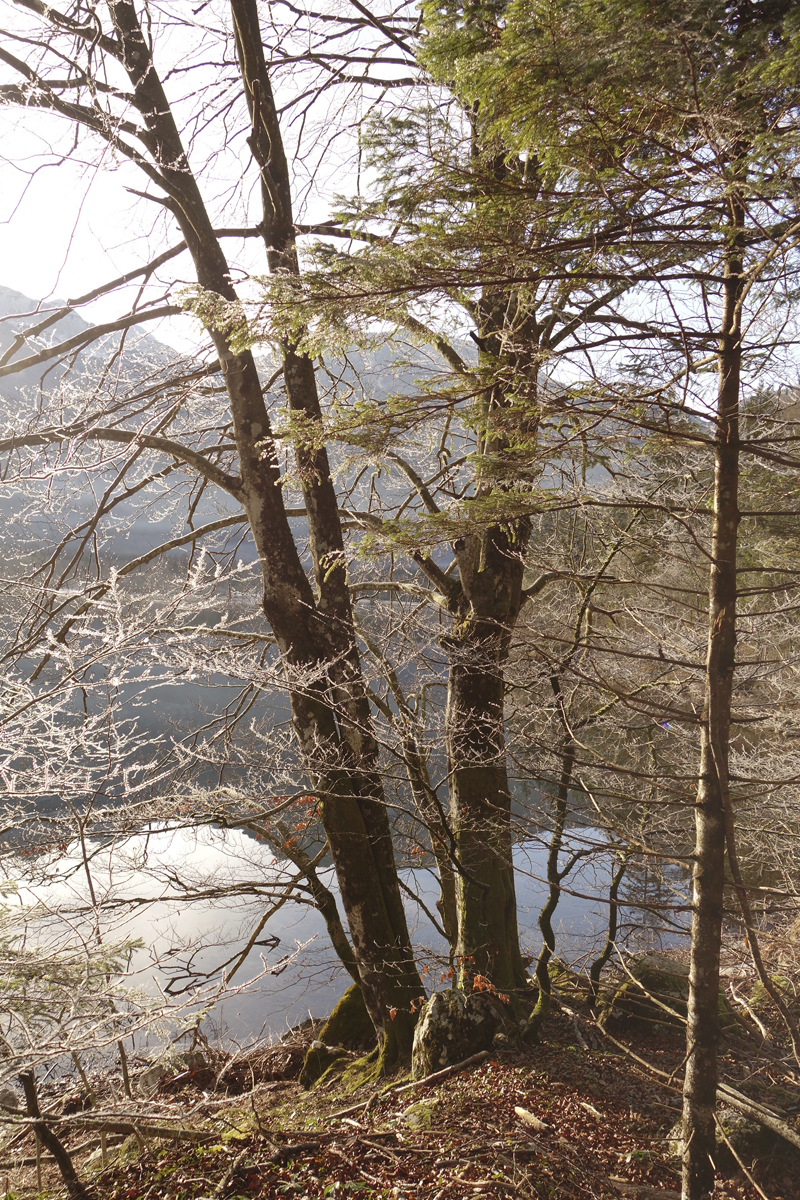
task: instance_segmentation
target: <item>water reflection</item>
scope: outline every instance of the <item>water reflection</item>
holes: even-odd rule
[[[242,1041],[264,1034],[277,1034],[308,1016],[326,1015],[349,982],[332,949],[320,914],[301,898],[284,899],[296,870],[252,837],[238,830],[202,829],[155,830],[115,845],[89,845],[86,862],[74,846],[40,872],[41,882],[20,885],[18,901],[22,906],[38,901],[52,914],[67,914],[73,929],[88,938],[100,933],[105,942],[132,939],[142,943],[131,955],[130,984],[151,993],[188,994],[186,988],[217,978],[223,966],[229,974],[269,907],[276,909],[235,972],[235,985],[260,976],[245,992],[223,998],[206,1020],[214,1036]],[[608,918],[607,896],[614,857],[601,831],[577,826],[565,834],[563,863],[579,851],[587,852],[567,878],[553,924],[557,940],[556,953],[569,962],[587,964],[599,953],[605,940]],[[620,898],[619,943],[641,950],[675,939],[686,922],[681,873],[666,879],[634,864]],[[446,964],[446,943],[424,910],[434,913],[439,888],[432,872],[419,868],[402,872],[404,881],[422,903],[406,898],[412,937],[427,986],[435,987]],[[515,847],[520,934],[524,952],[534,959],[542,943],[536,920],[547,895],[545,842],[531,839]],[[327,886],[336,891],[333,871],[320,872]]]

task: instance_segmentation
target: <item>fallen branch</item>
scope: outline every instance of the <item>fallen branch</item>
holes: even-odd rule
[[[639,1200],[681,1200],[681,1193],[677,1190],[652,1186],[612,1179],[610,1181],[615,1190],[624,1196],[629,1195],[635,1197]]]
[[[237,1174],[244,1163],[249,1153],[249,1149],[244,1149],[236,1158],[230,1168],[217,1186],[212,1194],[214,1200],[224,1196],[228,1189],[234,1181]]]
[[[758,1102],[752,1100],[725,1083],[720,1081],[717,1088],[717,1097],[738,1110],[755,1122],[770,1130],[800,1150],[800,1135],[773,1112]],[[642,1058],[616,1039],[595,1020],[590,1023],[609,1041],[619,1048],[622,1052],[662,1080],[672,1091],[681,1092],[672,1083],[672,1075],[656,1067]],[[562,1001],[560,1006],[570,1015],[577,1015]]]
[[[800,1150],[800,1135],[787,1124],[761,1105],[751,1100],[726,1084],[720,1083],[717,1089],[717,1096],[752,1120],[773,1132]]]
[[[157,1125],[139,1121],[128,1121],[112,1118],[80,1118],[69,1123],[80,1129],[92,1129],[104,1132],[130,1134],[157,1139],[199,1141],[210,1139],[216,1136],[213,1131],[183,1128],[177,1126]]]
[[[491,1052],[484,1050],[473,1055],[466,1059],[423,1078],[388,1090],[396,1094],[400,1094],[414,1088],[436,1084],[455,1074],[471,1067],[479,1065],[488,1060]]]

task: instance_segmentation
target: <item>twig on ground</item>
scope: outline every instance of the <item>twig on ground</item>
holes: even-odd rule
[[[214,1200],[218,1200],[223,1197],[230,1186],[233,1182],[240,1168],[243,1164],[248,1156],[249,1150],[243,1150],[235,1159],[231,1166],[217,1186],[212,1194]]]

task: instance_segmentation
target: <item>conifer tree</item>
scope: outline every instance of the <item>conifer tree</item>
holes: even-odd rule
[[[741,438],[740,415],[742,387],[755,381],[777,341],[763,337],[763,311],[791,311],[797,270],[798,215],[795,182],[798,145],[797,8],[787,3],[664,2],[656,4],[510,4],[466,9],[446,4],[427,8],[429,24],[438,34],[430,44],[430,63],[478,106],[495,134],[509,150],[537,163],[555,204],[574,221],[576,244],[593,244],[591,268],[604,279],[635,279],[635,305],[621,306],[612,334],[616,347],[632,350],[630,425],[670,432],[682,417],[713,420],[714,480],[709,558],[708,637],[695,818],[692,955],[684,1113],[684,1197],[696,1200],[713,1192],[714,1112],[717,1072],[719,963],[726,858],[739,893],[748,932],[752,924],[737,862],[729,764],[737,619],[737,553],[740,519],[739,466],[769,456],[768,434]],[[512,264],[515,277],[543,269],[536,247],[527,248]],[[788,315],[777,339],[793,346],[793,319]],[[710,368],[717,372],[714,389],[706,379]]]

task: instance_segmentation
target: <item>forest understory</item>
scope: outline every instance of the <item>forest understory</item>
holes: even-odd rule
[[[501,1032],[484,1061],[413,1083],[406,1074],[346,1093],[336,1073],[306,1091],[296,1078],[323,1022],[308,1020],[274,1043],[255,1045],[232,1055],[205,1046],[171,1060],[130,1059],[134,1099],[122,1100],[122,1080],[111,1074],[87,1075],[80,1088],[74,1075],[40,1085],[40,1107],[68,1150],[85,1195],[116,1200],[234,1200],[238,1198],[407,1197],[454,1200],[470,1196],[620,1200],[671,1200],[680,1196],[680,1165],[673,1131],[680,1114],[685,1045],[683,1027],[616,1016],[598,1023],[585,1002],[580,979],[562,971],[540,1042],[530,1047]],[[800,1100],[780,1017],[734,957],[729,962],[728,995],[737,1017],[722,1036],[719,1076],[737,1108],[720,1095],[717,1196],[731,1200],[793,1200],[800,1195]],[[10,1116],[0,1160],[0,1192],[8,1200],[63,1193],[63,1182],[54,1160],[41,1150],[37,1166],[29,1126]],[[783,1135],[742,1113],[741,1101],[770,1116]]]

